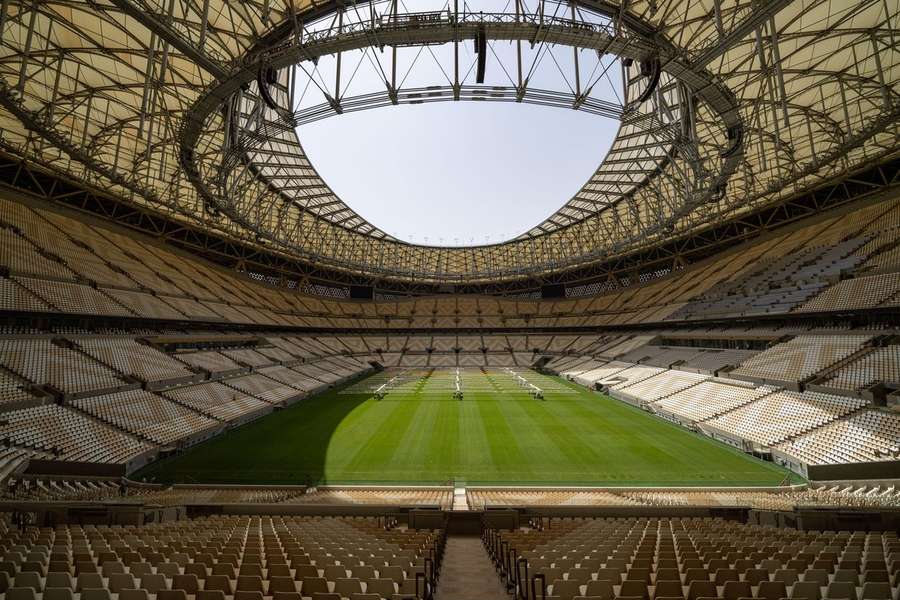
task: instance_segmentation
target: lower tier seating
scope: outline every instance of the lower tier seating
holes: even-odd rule
[[[430,582],[439,565],[445,538],[443,530],[386,529],[376,518],[268,517],[220,516],[140,526],[63,526],[56,528],[30,528],[24,533],[12,528],[6,514],[0,529],[0,543],[7,550],[0,565],[0,589],[8,600],[67,599],[171,600],[236,598],[246,600],[273,597],[288,599],[311,598],[356,598],[355,594],[374,593],[376,598],[415,598],[416,577],[426,573],[426,558]]]
[[[896,459],[900,457],[900,414],[876,410],[864,410],[846,419],[834,422],[779,445],[775,448],[802,460],[808,464],[823,464],[847,462],[860,462]]]
[[[183,439],[192,437],[220,426],[219,422],[154,394],[141,390],[133,390],[124,392],[78,400],[74,402],[77,407],[122,429],[161,445],[173,444]]]
[[[60,460],[106,463],[127,463],[140,456],[154,451],[154,446],[126,433],[119,431],[67,408],[54,405],[46,405],[33,408],[5,413],[4,422],[0,427],[0,437],[20,446],[48,453]]]
[[[859,399],[815,393],[802,394],[790,391],[778,391],[763,397],[753,403],[743,406],[705,422],[705,426],[711,426],[763,445],[768,446],[840,418],[865,405],[865,401]]]
[[[714,598],[736,600],[740,598],[818,600],[823,599],[896,600],[896,578],[900,562],[900,543],[895,532],[819,532],[761,526],[715,519],[612,518],[602,519],[555,519],[542,519],[543,528],[487,532],[484,542],[503,573],[506,548],[514,548],[527,563],[528,580],[523,574],[516,580],[523,597],[531,598],[530,586],[536,586],[535,597],[571,600],[575,597],[603,598],[684,599]]]

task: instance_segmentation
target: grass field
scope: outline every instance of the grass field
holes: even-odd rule
[[[628,485],[776,485],[786,477],[787,470],[748,456],[721,443],[683,429],[626,404],[558,379],[527,371],[522,374],[545,390],[545,400],[537,400],[517,385],[512,375],[505,372],[466,372],[463,378],[464,400],[452,400],[452,373],[446,370],[429,377],[405,374],[383,400],[374,399],[370,390],[389,380],[389,374],[380,374],[346,388],[311,398],[146,468],[136,476],[167,482],[286,484],[291,483],[441,483],[453,480],[465,484]]]

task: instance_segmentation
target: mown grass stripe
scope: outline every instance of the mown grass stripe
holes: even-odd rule
[[[787,471],[649,414],[637,408],[555,378],[534,377],[536,381],[564,391],[548,392],[542,403],[510,384],[509,376],[500,370],[490,373],[477,391],[471,389],[460,402],[435,391],[435,383],[389,394],[380,403],[367,395],[341,393],[337,390],[301,402],[137,473],[164,481],[241,483],[304,483],[314,481],[337,483],[441,483],[453,478],[470,484],[717,485],[777,484]]]

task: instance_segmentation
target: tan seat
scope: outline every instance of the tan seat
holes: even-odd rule
[[[37,597],[35,589],[31,587],[12,587],[7,590],[5,596],[5,600],[37,600]]]
[[[42,598],[44,600],[74,600],[74,594],[70,587],[45,587]]]
[[[326,593],[330,592],[326,578],[320,577],[306,577],[301,580],[301,585],[300,592],[302,596],[311,597],[315,593]]]
[[[549,594],[561,600],[570,600],[575,596],[581,594],[580,586],[578,582],[561,579],[557,579],[552,582],[552,590]]]
[[[803,581],[801,582],[797,582],[792,586],[790,598],[792,599],[815,600],[821,600],[821,591],[819,583],[814,581]]]
[[[148,600],[148,594],[146,590],[140,589],[133,590],[129,589],[125,589],[120,591],[118,596],[118,600]]]
[[[718,592],[716,586],[712,581],[695,580],[688,583],[688,591],[687,600],[697,600],[701,598],[718,598]]]
[[[308,564],[300,564],[295,567],[295,579],[299,581],[305,578],[314,578],[319,577],[319,572],[316,566]]]
[[[136,589],[137,587],[135,583],[134,578],[130,573],[114,573],[108,577],[108,587],[112,593],[118,593],[124,589]]]
[[[168,589],[168,584],[166,578],[163,574],[148,574],[140,577],[139,587],[146,590],[151,594],[156,594],[160,591]]]
[[[179,565],[175,563],[165,562],[161,562],[156,565],[156,572],[165,576],[170,579],[179,574],[180,574],[181,570]]]
[[[657,598],[670,598],[683,597],[683,588],[680,580],[657,580],[654,591],[654,600]]]
[[[257,591],[261,593],[265,593],[265,590],[261,576],[255,575],[243,575],[238,576],[235,591]]]
[[[294,592],[298,591],[294,579],[289,576],[278,576],[269,578],[269,595],[273,595],[277,592]]]
[[[803,575],[803,581],[810,581],[817,582],[821,586],[827,586],[829,582],[829,573],[822,569],[811,568],[807,570]]]
[[[722,586],[727,582],[736,582],[740,580],[737,570],[729,568],[719,568],[714,571],[714,581],[717,586]]]
[[[280,563],[276,564],[269,564],[268,569],[267,575],[269,579],[276,577],[291,577],[291,571],[289,566],[285,563]]]
[[[740,598],[747,598],[753,596],[753,591],[750,582],[744,581],[728,581],[724,583],[722,594],[722,597],[726,600],[737,600]]]
[[[616,569],[606,568],[602,568],[597,571],[596,581],[608,581],[612,583],[612,585],[620,585],[622,580],[621,577],[621,572]]]
[[[158,591],[156,596],[156,600],[187,600],[187,595],[185,590],[177,589],[171,589],[169,590],[162,590]]]
[[[31,588],[35,590],[35,592],[42,592],[43,586],[40,575],[34,572],[20,572],[15,575],[13,582],[13,588]]]
[[[371,578],[371,579],[366,580],[366,593],[374,593],[379,595],[383,598],[390,599],[396,593],[395,584],[392,579]]]
[[[867,582],[863,584],[861,600],[892,600],[892,595],[891,587],[890,583],[882,582]]]
[[[77,576],[76,581],[76,592],[80,592],[85,589],[96,588],[100,588],[104,587],[102,577],[97,573],[82,573]]]
[[[857,600],[856,585],[850,582],[833,581],[833,582],[829,584],[826,591],[825,598],[831,600]]]
[[[774,573],[773,578],[774,581],[781,581],[788,585],[792,585],[799,581],[798,574],[795,569],[779,569]]]
[[[89,588],[81,590],[81,600],[111,600],[111,596],[109,590],[105,588]]]
[[[196,575],[192,574],[178,574],[173,577],[171,586],[173,590],[184,590],[189,595],[195,595],[200,589],[199,581]]]
[[[627,579],[620,586],[619,596],[623,596],[635,598],[640,598],[644,600],[649,600],[649,594],[648,585],[644,581]]]

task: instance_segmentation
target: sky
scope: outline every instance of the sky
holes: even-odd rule
[[[617,131],[619,121],[566,108],[555,108],[522,103],[448,101],[385,107],[336,115],[297,127],[299,138],[313,167],[347,205],[378,228],[402,240],[420,244],[448,246],[503,242],[529,230],[569,201],[600,165]],[[336,91],[336,57],[322,56],[316,63],[304,62],[295,73],[295,111],[312,110],[326,102],[324,92],[344,101],[373,92],[383,93],[391,68],[391,48],[343,52],[340,85]],[[451,84],[453,44],[397,49],[398,88],[412,90]],[[574,51],[567,47],[522,43],[523,69],[530,89],[574,92]],[[621,103],[621,71],[614,57],[580,49],[578,55],[581,88],[592,99]],[[485,86],[514,86],[517,47],[512,41],[491,41],[488,46]],[[459,44],[459,71],[462,85],[475,85],[475,49],[471,42]],[[401,0],[401,10],[448,10],[446,0]],[[511,0],[480,0],[478,11],[509,12]],[[569,17],[570,4],[547,4],[546,13]],[[378,13],[390,4],[374,5]],[[348,12],[345,23],[355,17]],[[522,0],[527,13],[529,1]],[[587,15],[595,23],[599,17]]]
[[[568,201],[594,172],[606,152],[618,126],[615,121],[577,111],[522,104],[471,102],[443,102],[431,104],[389,107],[336,116],[299,128],[301,142],[316,170],[346,204],[377,227],[401,240],[430,245],[470,245],[504,241],[529,230]]]

